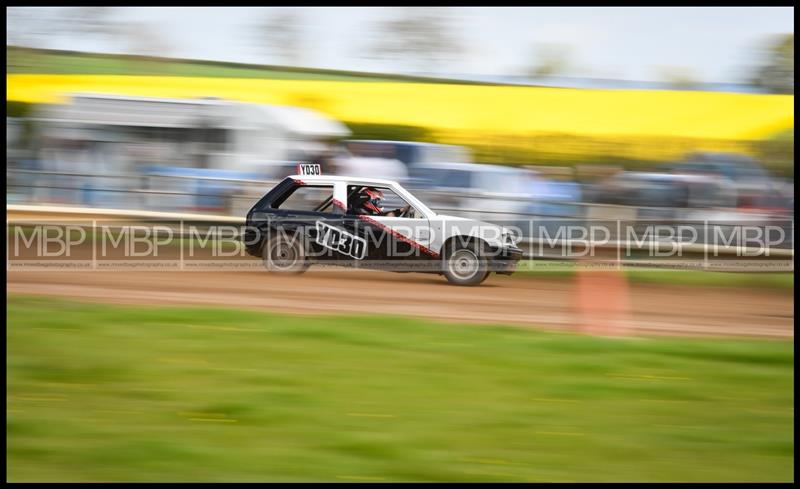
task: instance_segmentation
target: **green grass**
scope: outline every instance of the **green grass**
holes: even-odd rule
[[[87,74],[102,75],[135,75],[240,78],[294,79],[341,81],[395,81],[391,77],[379,78],[375,76],[351,74],[322,70],[308,70],[284,67],[249,65],[230,63],[118,55],[40,50],[11,47],[7,47],[7,69],[9,73]]]
[[[627,278],[633,283],[648,283],[683,286],[752,288],[791,292],[794,287],[794,272],[726,272],[686,269],[632,268],[628,267],[623,270]],[[520,263],[518,271],[512,276],[525,279],[545,278],[552,279],[568,279],[573,277],[579,264],[575,262],[551,260],[528,260]]]
[[[243,78],[367,82],[400,82],[455,83],[473,85],[494,85],[486,83],[412,76],[300,67],[250,64],[216,61],[169,58],[146,56],[50,50],[7,46],[7,73],[118,75],[176,76],[193,77]]]
[[[692,481],[788,481],[793,479],[793,344],[783,341],[671,339],[612,339],[493,326],[464,326],[386,317],[304,317],[216,309],[116,307],[12,295],[8,296],[7,357],[7,478],[12,481]]]
[[[678,285],[751,288],[761,288],[777,290],[783,290],[789,292],[793,291],[794,284],[793,280],[794,276],[793,272],[717,272],[713,271],[640,269],[641,270],[626,270],[626,274],[633,283],[649,283]]]

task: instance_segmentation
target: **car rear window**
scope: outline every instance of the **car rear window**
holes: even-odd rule
[[[286,195],[281,198],[276,200],[271,206],[276,209],[310,212],[325,212],[330,210],[333,193],[333,185],[296,185],[288,190]]]

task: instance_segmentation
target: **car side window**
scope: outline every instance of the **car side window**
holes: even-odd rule
[[[409,204],[409,203],[389,187],[384,187],[374,186],[374,188],[380,191],[383,195],[381,206],[385,212],[403,208],[409,205],[409,211],[402,217],[409,218],[415,218],[422,217],[422,213]],[[352,215],[358,200],[358,194],[364,186],[351,185],[347,187],[348,203],[348,208],[347,213]]]
[[[272,204],[272,208],[276,209],[309,212],[332,212],[333,185],[297,185],[288,190],[286,194]]]

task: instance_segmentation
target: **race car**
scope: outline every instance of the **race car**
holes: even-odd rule
[[[442,273],[451,284],[468,286],[482,283],[492,272],[509,275],[513,273],[523,252],[516,245],[521,234],[505,227],[474,220],[437,214],[394,180],[321,175],[313,165],[304,174],[288,176],[261,198],[248,212],[243,240],[248,254],[261,258],[267,270],[276,273],[301,273],[313,264],[321,264],[406,272]]]

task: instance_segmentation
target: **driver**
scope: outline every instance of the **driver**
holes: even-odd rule
[[[381,205],[384,195],[380,190],[372,187],[363,187],[355,197],[355,201],[351,213],[359,215],[384,216],[391,217],[402,217],[410,208],[409,204],[404,207],[388,211],[384,211]]]

